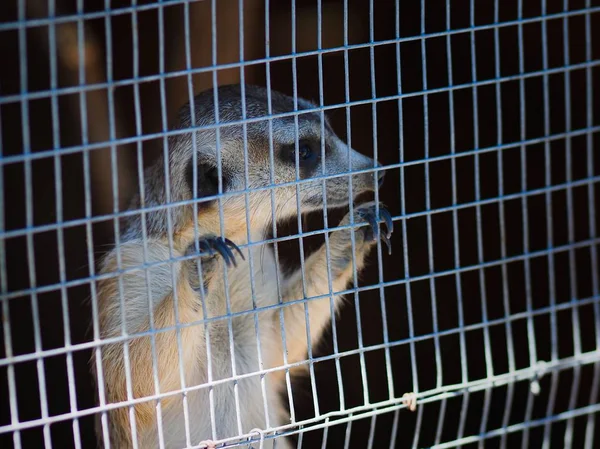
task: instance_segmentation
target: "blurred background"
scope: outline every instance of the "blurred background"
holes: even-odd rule
[[[373,254],[359,285],[390,284],[349,296],[336,324],[339,352],[378,345],[380,349],[340,357],[341,387],[333,359],[315,364],[320,413],[338,410],[340,388],[347,408],[384,401],[410,391],[425,391],[530,367],[531,361],[564,359],[600,348],[597,211],[600,207],[600,27],[600,1],[588,0],[561,1],[467,0],[407,2],[321,1],[295,0],[295,16],[290,1],[244,0],[242,12],[238,0],[202,1],[135,2],[87,0],[22,1],[4,0],[0,6],[0,179],[2,183],[0,269],[3,307],[2,360],[0,367],[0,426],[11,423],[6,357],[10,341],[13,357],[91,341],[90,282],[75,282],[95,274],[94,264],[115,239],[110,214],[123,210],[137,188],[138,154],[145,166],[163,151],[162,135],[190,95],[220,84],[241,82],[264,85],[291,95],[296,82],[298,95],[328,107],[333,126],[340,137],[390,168],[379,196],[396,218],[392,256]],[[600,365],[585,364],[541,377],[541,394],[532,396],[528,380],[475,392],[466,391],[420,406],[417,414],[402,410],[352,422],[349,438],[347,423],[303,434],[302,447],[358,448],[426,446],[550,416],[597,402]],[[80,348],[67,357],[64,353],[14,364],[19,422],[94,407],[94,391],[88,366],[90,351]],[[565,447],[564,435],[572,435],[572,447],[583,447],[587,416],[490,438],[485,444],[538,447],[546,434],[555,447]],[[73,420],[21,431],[22,447],[44,447],[44,433],[55,448],[75,447]],[[293,384],[297,420],[315,416],[309,380],[298,380]],[[95,447],[92,415],[77,419],[82,447]],[[327,334],[317,355],[333,353],[332,333]],[[306,221],[310,229],[323,228],[322,218],[317,213]],[[1,434],[1,447],[12,446],[12,434]],[[281,227],[281,233],[297,233],[292,222]],[[212,44],[212,18],[216,24],[216,46]],[[55,223],[70,222],[61,233]],[[321,244],[308,238],[307,246]]]

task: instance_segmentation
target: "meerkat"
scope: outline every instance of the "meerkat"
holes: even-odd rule
[[[168,157],[161,157],[144,172],[144,190],[133,199],[130,209],[146,208],[146,212],[125,217],[119,244],[101,260],[102,279],[98,284],[98,307],[101,338],[110,341],[102,345],[100,361],[92,358],[92,372],[101,374],[106,404],[124,404],[109,409],[104,426],[99,426],[99,439],[119,448],[181,448],[218,440],[231,440],[259,428],[263,432],[291,422],[284,398],[286,377],[284,366],[284,351],[288,366],[306,360],[308,342],[317,343],[331,319],[330,295],[348,288],[355,270],[362,270],[368,252],[379,238],[389,246],[394,223],[384,205],[371,202],[357,205],[329,235],[329,252],[325,244],[306,258],[303,268],[287,274],[278,271],[273,249],[260,244],[273,223],[324,208],[324,195],[328,209],[346,207],[360,194],[377,189],[385,175],[377,162],[347,146],[334,132],[326,119],[323,125],[313,103],[297,98],[297,113],[293,98],[258,87],[233,85],[217,88],[219,136],[216,131],[214,91],[203,92],[180,110],[178,131],[168,140]],[[265,439],[263,447],[290,448],[286,439]],[[333,296],[335,310],[342,304],[339,296]],[[378,224],[385,221],[386,233]]]

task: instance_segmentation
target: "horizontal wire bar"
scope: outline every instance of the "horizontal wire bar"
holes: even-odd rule
[[[258,59],[176,71],[125,79],[116,81],[89,84],[9,95],[0,98],[0,104],[21,102],[22,100],[39,99],[56,95],[63,95],[79,93],[87,91],[103,89],[111,89],[172,78],[211,72],[217,70],[238,69],[254,65],[288,60],[369,48],[434,38],[494,29],[561,19],[581,15],[588,15],[600,12],[600,7],[592,7],[574,11],[564,12],[538,17],[477,26],[448,31],[437,32],[414,36],[410,36],[379,41],[375,41],[296,53],[288,55],[273,56]],[[0,31],[2,31],[2,26],[7,24],[0,24]],[[551,73],[547,69],[544,73]],[[48,22],[53,23],[54,19]]]
[[[0,31],[4,31],[17,30],[24,27],[28,28],[44,26],[48,26],[54,24],[58,25],[73,22],[97,19],[107,19],[121,15],[153,10],[171,6],[182,5],[186,3],[197,3],[208,0],[158,0],[160,1],[148,4],[135,4],[129,7],[111,8],[105,8],[103,11],[85,12],[74,14],[68,14],[16,21],[5,22],[0,24]]]
[[[79,278],[61,283],[57,283],[33,288],[23,289],[0,294],[0,300],[18,298],[36,293],[48,293],[63,288],[70,288],[84,285],[103,280],[115,278],[124,275],[176,262],[182,262],[196,258],[196,255],[186,255],[168,258],[160,261],[143,263],[136,266],[105,273]],[[408,220],[432,215],[471,208],[476,204],[487,205],[535,196],[550,192],[562,191],[569,187],[579,187],[594,184],[600,181],[600,175],[589,179],[585,179],[564,184],[541,188],[522,193],[509,194],[484,200],[456,205],[409,214],[405,216],[400,215],[392,217],[392,221]],[[242,248],[248,248],[298,239],[300,236],[305,237],[315,236],[338,230],[355,229],[368,225],[365,223],[342,225],[334,227],[274,238],[238,245]],[[473,270],[481,266],[476,264],[469,267]],[[510,259],[498,259],[498,262],[506,261]]]
[[[559,422],[567,419],[587,415],[591,415],[600,412],[600,404],[596,404],[579,408],[540,419],[513,425],[487,432],[481,435],[470,437],[465,437],[460,439],[432,446],[428,449],[437,449],[461,446],[468,442],[475,442],[480,441],[509,433],[513,433],[521,431],[527,428],[536,427],[549,423]],[[310,425],[309,427],[279,432],[276,429],[277,434],[263,436],[264,440],[277,439],[302,433],[319,430],[324,428],[343,424],[365,419],[375,416],[395,412],[406,407],[401,404],[373,409],[365,412],[358,412],[350,415],[345,418],[337,419],[325,418],[324,422],[317,424]],[[256,443],[260,443],[260,438],[250,438],[243,443],[226,444],[220,448],[224,448],[247,447],[248,444]],[[184,449],[202,449],[208,447],[204,445],[195,445]],[[460,392],[452,395],[452,397],[464,394]]]
[[[425,341],[435,338],[451,336],[461,332],[468,332],[525,319],[543,315],[556,311],[563,311],[600,303],[600,295],[577,300],[517,313],[504,317],[437,332],[415,336],[400,340],[395,340],[389,343],[377,344],[324,356],[314,357],[311,361],[307,360],[288,364],[247,374],[235,376],[201,385],[196,388],[192,386],[191,390],[203,388],[212,386],[230,381],[235,381],[254,376],[301,366],[310,362],[316,363],[383,349],[400,346],[407,344]],[[78,351],[86,350],[104,346],[110,344],[121,343],[138,338],[146,337],[160,333],[175,330],[176,326],[166,328],[156,329],[133,335],[107,338],[69,346],[26,354],[0,359],[0,366],[14,365],[43,358],[59,356]],[[232,318],[232,316],[258,312],[257,311],[237,312],[230,316],[210,318],[205,320],[191,323],[179,324],[180,328],[195,326],[200,324],[204,321],[215,321]],[[317,297],[297,300],[284,304],[283,308],[317,299]],[[190,390],[186,389],[164,393],[168,396]],[[380,286],[368,286],[362,290],[372,290]]]
[[[126,7],[106,9],[103,11],[73,14],[15,21],[0,23],[0,32],[20,29],[24,27],[29,28],[62,24],[66,23],[97,19],[105,19],[121,15],[129,14],[163,8],[171,6],[181,5],[185,3],[198,3],[206,0],[167,0],[169,1],[147,4],[138,4]],[[596,7],[578,9],[573,11],[566,11],[510,21],[480,25],[473,28],[477,31],[481,29],[490,29],[521,24],[533,23],[545,20],[557,19],[595,12],[600,9]],[[440,35],[452,34],[454,31],[439,32]],[[472,30],[472,28],[467,28],[464,32]]]
[[[318,181],[332,179],[366,173],[370,173],[414,166],[429,163],[448,161],[459,158],[505,150],[559,140],[571,137],[586,135],[592,133],[600,132],[600,125],[566,133],[562,133],[515,142],[445,155],[392,164],[376,167],[328,175],[318,175],[305,179],[242,190],[225,192],[221,194],[208,196],[196,199],[173,201],[167,204],[141,207],[131,210],[57,222],[50,224],[26,227],[17,229],[0,231],[0,239],[6,239],[24,236],[34,233],[39,233],[53,231],[64,228],[104,222],[138,215],[144,213],[159,211],[216,200],[226,197],[245,195],[253,192],[270,191],[274,189],[283,188]],[[574,186],[579,180],[568,184],[564,184],[564,188]],[[584,179],[593,184],[598,177]],[[553,187],[549,186],[538,190],[544,192]],[[462,204],[476,205],[481,203],[474,202]],[[303,236],[308,234],[302,233],[295,237]],[[451,207],[463,207],[461,205]],[[500,199],[505,197],[496,197]]]
[[[520,381],[531,380],[540,372],[556,372],[584,365],[595,363],[600,355],[597,350],[586,354],[586,363],[578,363],[578,359],[574,357],[570,358],[568,362],[562,365],[553,364],[549,366],[547,362],[540,363],[538,368],[534,367],[527,368],[517,371],[517,376],[508,374],[499,376],[494,380],[487,379],[482,382],[476,381],[445,387],[448,391],[434,394],[430,396],[425,393],[417,396],[419,404],[431,403],[473,392],[487,390],[491,387],[496,387]],[[322,428],[370,417],[375,415],[389,413],[407,407],[400,400],[384,401],[376,404],[357,407],[349,412],[349,416],[345,417],[346,413],[337,411],[309,420],[313,422],[323,419],[322,423],[305,426],[309,424],[304,421],[300,424],[284,426],[269,431],[270,435],[264,435],[265,439],[277,438],[303,432],[313,431]],[[518,424],[488,432],[483,435],[489,438],[505,432],[513,433],[528,427],[540,426],[548,422],[556,421],[598,412],[600,411],[600,404],[595,404],[555,415],[550,417]],[[302,425],[302,427],[276,435],[274,433],[285,427],[294,427]],[[482,436],[461,438],[452,443],[468,439],[481,437]],[[259,441],[253,439],[243,444],[247,444]],[[442,445],[436,445],[431,448],[440,448],[449,442]],[[238,447],[238,444],[223,446],[226,447]],[[226,442],[233,439],[225,439],[220,442]],[[193,448],[199,448],[204,446],[193,446]],[[246,434],[247,438],[253,434]],[[343,418],[334,419],[339,416]]]
[[[441,449],[457,447],[467,444],[485,440],[503,435],[522,431],[527,429],[578,417],[580,416],[596,414],[600,412],[600,403],[586,406],[563,412],[554,415],[539,419],[532,420],[521,423],[510,425],[504,428],[497,429],[475,436],[464,437],[458,440],[453,441],[431,446],[430,449]]]
[[[446,330],[393,341],[354,349],[327,355],[315,357],[311,360],[307,360],[281,365],[277,367],[230,377],[183,389],[163,393],[165,397],[210,387],[229,382],[236,382],[245,378],[256,376],[263,376],[270,373],[298,367],[311,363],[318,363],[366,353],[400,346],[412,343],[423,342],[438,337],[447,337],[463,332],[477,331],[483,328],[495,326],[535,317],[557,311],[571,310],[589,305],[600,304],[600,296],[596,296],[565,303],[560,303],[554,306],[548,306],[518,313],[505,317]],[[17,356],[10,359],[1,359],[0,366],[16,364],[39,359],[41,357],[57,356],[64,355],[69,348],[62,347],[57,349]],[[73,345],[68,352],[74,352],[78,350],[85,350],[106,345],[108,343],[114,343],[126,341],[127,337],[116,337],[116,338],[101,340],[79,345],[75,350]],[[297,302],[305,302],[308,300],[301,300]]]
[[[454,384],[417,394],[417,401],[423,404],[436,401],[446,398],[460,395],[467,391],[471,392],[483,390],[525,380],[530,380],[540,376],[540,375],[595,363],[600,362],[600,349],[580,354],[575,357],[569,357],[549,362],[540,362],[536,366],[525,368],[509,373],[496,375],[483,379]],[[123,402],[108,404],[102,407],[98,406],[91,408],[33,420],[21,422],[15,424],[0,426],[0,434],[14,431],[18,431],[78,418],[158,399],[175,394],[182,394],[169,392]],[[265,434],[303,426],[302,432],[309,430],[306,425],[328,419],[330,424],[334,425],[331,420],[338,416],[346,416],[368,410],[392,406],[399,408],[407,407],[402,403],[403,398],[396,398],[374,403],[322,414],[318,417],[264,430]],[[246,434],[214,442],[220,444],[243,438],[250,438],[253,434]]]
[[[184,134],[189,134],[193,131],[210,130],[232,126],[238,126],[251,123],[261,122],[283,118],[289,118],[300,115],[364,105],[369,105],[441,93],[445,93],[508,82],[555,74],[561,74],[569,71],[589,69],[600,66],[600,61],[591,61],[545,70],[535,71],[498,78],[424,90],[360,100],[305,109],[298,111],[272,114],[254,118],[249,118],[216,124],[201,125],[188,128],[181,128],[152,133],[147,133],[143,135],[112,139],[107,141],[88,143],[84,145],[77,145],[59,149],[44,150],[28,153],[0,157],[0,166],[32,160],[42,159],[60,155],[76,154],[85,151],[93,151],[112,146],[120,146]],[[71,93],[81,93],[81,89],[76,89]],[[0,97],[0,107],[4,99],[9,97]]]

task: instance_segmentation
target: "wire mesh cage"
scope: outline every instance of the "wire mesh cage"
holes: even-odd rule
[[[597,214],[600,192],[600,3],[590,0],[317,1],[222,0],[116,1],[10,0],[0,5],[0,202],[0,292],[2,304],[0,434],[3,447],[306,447],[597,447],[600,376],[600,282]]]

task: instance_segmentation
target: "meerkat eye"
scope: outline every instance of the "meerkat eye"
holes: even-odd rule
[[[312,151],[309,145],[305,143],[299,146],[299,151],[298,149],[299,154],[299,158],[300,160],[304,160],[309,159],[312,155]]]
[[[281,154],[286,162],[295,165],[297,161],[301,169],[311,168],[317,165],[320,158],[320,152],[315,150],[316,146],[312,141],[306,139],[302,139],[297,143],[293,143],[285,145]]]
[[[317,153],[313,149],[313,145],[311,145],[311,142],[305,140],[301,140],[298,144],[298,161],[310,161],[316,159]],[[292,151],[293,160],[295,160],[295,155],[296,149],[294,144]]]

